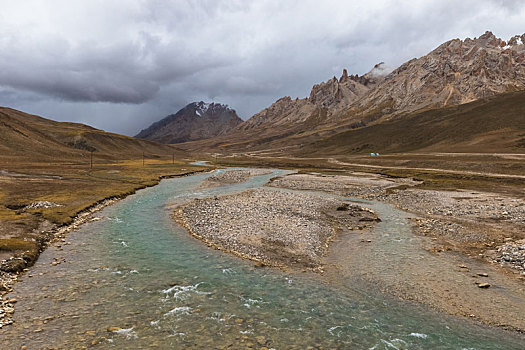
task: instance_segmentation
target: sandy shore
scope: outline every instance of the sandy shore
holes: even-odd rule
[[[343,230],[362,230],[372,225],[376,217],[374,213],[354,205],[348,205],[339,200],[317,195],[298,193],[264,188],[260,188],[234,195],[193,201],[179,208],[174,216],[190,233],[214,247],[253,260],[272,266],[320,269],[322,257],[326,254],[329,243],[337,233]]]

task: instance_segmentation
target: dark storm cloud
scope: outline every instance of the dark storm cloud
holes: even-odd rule
[[[160,44],[158,40],[141,32],[135,42],[129,42],[108,47],[98,42],[82,42],[73,46],[65,40],[56,39],[55,41],[32,43],[28,45],[16,43],[16,47],[6,47],[0,56],[0,83],[11,88],[23,89],[72,101],[131,103],[141,103],[151,100],[163,84],[182,79],[200,70],[212,67],[220,67],[227,61],[221,57],[199,57],[196,53],[184,50],[184,44]],[[8,41],[17,42],[13,36]]]
[[[348,1],[344,0],[262,1],[219,0],[173,1],[149,0],[105,1],[27,0],[23,2],[5,2],[0,17],[0,104],[60,120],[80,121],[113,131],[133,134],[150,123],[196,100],[213,100],[231,105],[245,119],[284,95],[303,97],[308,95],[312,85],[340,74],[344,67],[350,72],[362,74],[383,60],[394,67],[411,58],[423,55],[448,39],[479,36],[487,29],[506,39],[512,35],[524,32],[525,4],[521,1],[480,0],[474,1],[431,0],[427,1]]]

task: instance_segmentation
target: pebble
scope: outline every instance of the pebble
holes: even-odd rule
[[[482,283],[478,284],[478,287],[481,288],[485,289],[490,287],[491,285],[487,283]]]
[[[258,344],[263,345],[266,343],[266,340],[264,336],[258,336],[255,338]]]
[[[525,272],[525,240],[513,241],[515,242],[508,241],[504,244],[498,247],[495,254],[493,261],[499,263],[503,266],[511,267],[519,271]]]

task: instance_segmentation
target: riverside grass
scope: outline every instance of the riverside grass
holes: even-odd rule
[[[106,198],[123,198],[139,189],[155,185],[164,177],[175,176],[203,170],[208,168],[192,165],[184,161],[168,162],[160,160],[150,160],[144,167],[141,160],[129,160],[124,162],[98,164],[92,169],[86,166],[72,165],[65,162],[61,164],[29,163],[12,165],[0,163],[3,169],[8,169],[10,174],[17,174],[21,176],[0,176],[0,244],[0,257],[5,258],[18,252],[29,250],[36,253],[42,246],[38,243],[46,240],[46,229],[52,226],[63,226],[72,223],[76,215]],[[55,207],[24,210],[25,206],[38,201],[47,201],[59,204]]]

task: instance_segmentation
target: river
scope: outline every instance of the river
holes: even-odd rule
[[[271,268],[255,268],[254,264],[209,248],[174,223],[171,218],[174,205],[188,199],[226,194],[264,185],[271,177],[282,175],[286,171],[276,170],[272,174],[254,177],[245,183],[201,190],[198,186],[209,174],[164,180],[157,186],[143,190],[94,215],[96,220],[69,234],[66,243],[49,247],[30,270],[20,278],[10,296],[18,298],[14,325],[0,330],[0,349],[19,349],[24,345],[31,349],[73,349],[77,348],[124,349],[164,348],[228,349],[250,348],[301,349],[311,348],[367,349],[523,349],[525,345],[523,338],[513,333],[477,325],[468,320],[443,315],[411,303],[403,302],[379,293],[368,286],[350,283],[333,284],[315,274],[283,271]]]

